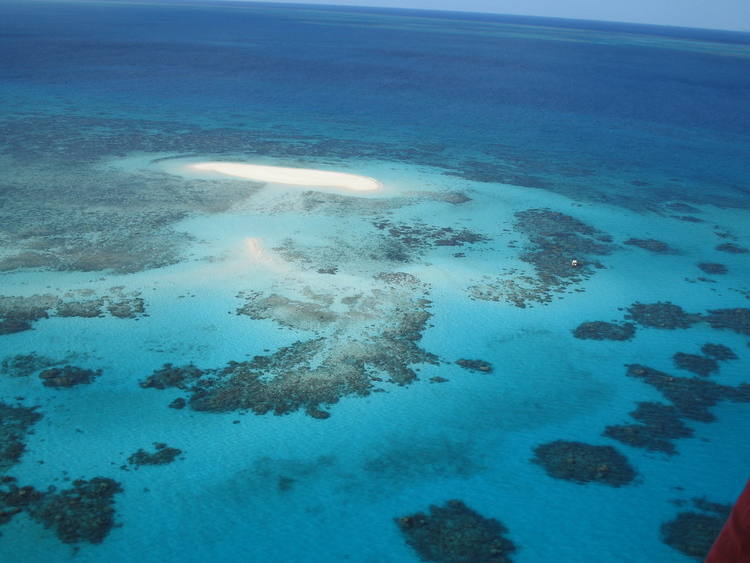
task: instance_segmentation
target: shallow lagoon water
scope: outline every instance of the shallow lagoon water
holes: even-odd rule
[[[747,35],[513,18],[300,7],[5,3],[3,50],[16,55],[0,64],[2,107],[0,295],[5,334],[0,335],[0,389],[4,405],[35,407],[42,417],[5,441],[24,445],[21,455],[4,458],[4,497],[17,484],[48,493],[0,526],[0,555],[4,561],[256,560],[271,561],[418,561],[419,555],[395,521],[454,499],[506,526],[514,561],[685,561],[692,559],[664,542],[661,527],[701,499],[730,504],[748,477],[750,454],[743,432],[747,420],[748,308],[750,248],[744,103],[750,42]],[[703,390],[690,408],[707,407],[714,421],[697,420],[688,406],[679,415],[693,436],[671,440],[675,454],[636,447],[603,435],[606,427],[637,423],[630,415],[642,401],[673,405],[666,391],[628,374],[629,363],[731,387],[736,391]],[[216,160],[343,172],[376,178],[383,189],[366,194],[258,183],[186,171],[189,163]],[[101,542],[66,541],[42,508],[77,479],[112,478],[123,488],[91,512],[115,509]],[[560,440],[616,448],[637,474],[630,483],[610,487],[607,466],[592,483],[557,478],[533,460],[537,447]],[[689,328],[666,330],[626,316],[635,303],[674,303],[692,315]],[[737,355],[705,379],[675,365],[675,353],[700,354],[705,343],[723,344]],[[635,324],[630,340],[575,339],[575,328],[592,321]],[[67,365],[102,371],[89,383],[52,389],[40,374]],[[142,386],[166,364],[204,371],[163,389]],[[169,464],[136,466],[129,457],[158,443],[182,450]],[[52,512],[80,525],[86,518],[68,505]],[[36,359],[20,376],[13,358],[33,354]],[[735,310],[724,329],[708,311]],[[699,263],[723,263],[726,274],[705,274]],[[491,372],[459,366],[459,360],[488,362]]]

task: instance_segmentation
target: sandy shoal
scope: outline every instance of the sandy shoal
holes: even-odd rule
[[[254,181],[300,186],[315,187],[329,187],[361,192],[381,189],[381,184],[374,178],[346,173],[309,169],[256,165],[241,163],[212,161],[192,164],[190,168],[194,170],[213,172]]]

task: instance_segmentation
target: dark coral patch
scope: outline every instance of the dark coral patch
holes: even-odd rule
[[[637,474],[629,463],[626,457],[610,446],[599,446],[570,441],[558,440],[537,446],[534,450],[535,456],[532,461],[542,466],[551,477],[573,481],[579,483],[595,482],[617,487],[631,483]]]
[[[59,539],[65,543],[89,542],[94,544],[101,543],[114,525],[115,511],[113,507],[115,494],[123,491],[118,482],[108,478],[96,477],[88,481],[78,480],[74,482],[74,487],[57,493],[47,493],[39,501],[27,507],[31,516],[48,528],[53,528]]]
[[[29,354],[19,354],[4,358],[0,365],[0,372],[8,374],[14,377],[25,377],[30,375],[39,370],[52,366],[64,363],[64,360],[56,360],[34,353]]]
[[[719,367],[717,362],[715,359],[693,354],[679,352],[673,355],[673,360],[676,367],[705,377],[710,375],[712,373],[718,371]]]
[[[468,370],[478,371],[487,373],[491,373],[493,370],[492,364],[488,362],[478,359],[474,360],[464,359],[460,359],[456,361],[456,364]]]
[[[677,329],[688,328],[701,320],[700,314],[693,314],[685,312],[680,306],[667,302],[659,302],[651,304],[644,304],[637,301],[627,309],[628,313],[625,318],[630,319],[641,325],[651,327],[667,329]]]
[[[693,431],[683,423],[679,416],[678,410],[673,406],[652,402],[640,402],[635,411],[631,412],[630,416],[642,423],[608,426],[602,434],[631,446],[646,449],[652,451],[660,451],[671,455],[677,452],[671,440],[693,436]]]
[[[422,560],[443,563],[467,563],[471,562],[508,563],[512,562],[510,555],[516,551],[516,547],[511,540],[505,537],[508,531],[502,523],[495,519],[485,517],[471,509],[459,500],[450,500],[442,506],[430,506],[430,514],[419,513],[394,519],[407,542],[417,553]]]
[[[101,370],[91,370],[74,366],[67,365],[60,368],[53,368],[42,371],[38,376],[43,382],[43,386],[58,388],[67,388],[82,384],[90,384],[101,374]]]
[[[704,319],[710,324],[712,328],[719,329],[728,329],[743,335],[750,335],[750,309],[746,308],[733,308],[729,309],[723,309],[709,310]]]
[[[736,402],[750,402],[750,385],[742,384],[737,387],[722,385],[707,380],[694,377],[689,378],[672,376],[668,374],[640,364],[632,364],[628,366],[627,375],[641,379],[661,392],[677,409],[679,416],[703,422],[711,422],[716,419],[709,409],[722,400],[730,400]]]
[[[703,262],[698,264],[698,268],[707,274],[711,274],[722,275],[727,273],[728,269],[725,265],[718,263]]]
[[[19,405],[13,406],[0,401],[0,472],[6,471],[19,461],[25,449],[24,439],[30,427],[42,418],[42,414],[36,411],[36,407],[26,407]]]
[[[163,443],[156,443],[154,452],[149,453],[142,449],[140,449],[128,457],[128,463],[136,466],[147,465],[163,465],[168,464],[174,461],[176,457],[183,452],[179,449],[170,447]]]
[[[635,334],[636,329],[634,323],[613,323],[601,321],[593,321],[591,322],[585,322],[578,326],[573,332],[575,338],[581,339],[604,340],[611,340],[622,341],[631,339]]]
[[[745,254],[750,252],[747,248],[741,246],[730,242],[726,242],[716,246],[716,250],[728,253],[735,254]]]
[[[630,238],[624,242],[624,244],[639,247],[654,253],[668,253],[673,252],[673,249],[665,242],[654,239],[644,239]]]
[[[726,346],[721,344],[707,343],[702,346],[701,351],[704,355],[720,360],[730,360],[737,359],[738,357],[733,350]]]
[[[139,383],[141,387],[146,388],[167,389],[165,388],[176,387],[182,389],[186,389],[200,377],[205,373],[193,365],[179,366],[174,366],[170,363],[165,363],[163,367],[155,371]]]
[[[731,510],[731,506],[710,502],[703,499],[693,499],[694,505],[700,510],[713,513],[709,514],[689,511],[679,513],[673,520],[663,523],[661,527],[662,542],[688,556],[702,561],[707,555],[713,543],[718,536]]]

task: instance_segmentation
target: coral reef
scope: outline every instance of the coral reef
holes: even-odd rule
[[[704,272],[708,274],[715,274],[722,275],[727,273],[728,269],[725,265],[718,263],[703,262],[698,264],[698,268]]]
[[[533,275],[521,274],[515,270],[506,271],[495,280],[469,286],[468,291],[473,299],[493,301],[505,301],[522,308],[538,303],[543,304],[551,302],[554,293],[564,293],[571,287],[591,277],[597,268],[605,267],[593,257],[611,254],[617,248],[612,243],[612,237],[568,215],[547,209],[529,209],[515,213],[515,230],[528,238],[528,244],[519,259],[533,267]]]
[[[456,361],[456,364],[468,370],[478,371],[487,373],[491,373],[493,370],[492,364],[483,360],[476,360],[460,359]]]
[[[702,346],[701,351],[705,356],[711,357],[717,360],[731,360],[739,358],[730,348],[721,344],[707,343]]]
[[[7,374],[16,377],[26,377],[42,369],[65,363],[65,360],[56,360],[33,353],[28,354],[19,354],[4,358],[0,364],[0,373]]]
[[[718,536],[731,510],[732,506],[708,501],[704,498],[692,498],[693,506],[702,512],[687,511],[679,513],[674,519],[661,524],[661,536],[664,543],[686,555],[700,561],[706,557],[713,543]]]
[[[14,406],[0,401],[0,473],[6,472],[12,466],[19,461],[25,449],[24,439],[31,426],[42,418],[42,414],[36,411],[37,407],[26,407],[19,405]]]
[[[608,426],[602,434],[633,447],[644,448],[651,451],[660,451],[671,455],[676,453],[676,449],[671,440],[693,436],[693,431],[682,422],[679,411],[673,406],[652,402],[640,402],[630,416],[642,423]]]
[[[203,375],[203,371],[192,365],[188,365],[179,367],[174,366],[170,363],[165,363],[163,367],[155,371],[139,383],[140,387],[147,388],[164,389],[172,387],[176,387],[184,390],[189,388],[192,383]]]
[[[666,329],[677,329],[688,328],[701,320],[700,315],[685,312],[680,306],[667,302],[659,302],[651,304],[643,304],[637,301],[627,309],[628,314],[624,317],[644,326]]]
[[[750,252],[747,248],[741,246],[730,242],[726,242],[716,246],[716,250],[727,253],[734,254],[745,254]]]
[[[582,339],[605,340],[611,340],[622,341],[632,339],[636,331],[634,323],[620,323],[622,324],[600,321],[593,321],[591,322],[585,322],[579,325],[573,332],[575,338]]]
[[[58,538],[65,543],[89,542],[94,544],[101,543],[114,525],[114,495],[122,491],[121,486],[114,480],[103,477],[95,477],[89,480],[76,480],[73,487],[56,493],[46,493],[37,501],[30,504],[27,509],[32,518],[40,522],[47,528],[53,528]]]
[[[101,370],[91,370],[75,366],[67,365],[60,368],[52,368],[44,370],[39,374],[39,378],[43,380],[43,385],[47,387],[62,388],[67,388],[82,384],[90,384],[101,374]]]
[[[732,308],[730,309],[721,309],[709,310],[704,317],[705,321],[709,323],[713,329],[728,329],[743,335],[750,335],[750,309],[746,308]]]
[[[715,359],[698,355],[678,352],[673,355],[673,360],[676,367],[705,377],[714,372],[718,371],[719,367]]]
[[[675,252],[667,243],[654,239],[644,239],[630,238],[624,242],[625,245],[636,246],[652,252],[661,254]]]
[[[627,485],[635,479],[636,473],[626,458],[613,447],[592,445],[580,442],[559,440],[537,446],[534,450],[535,457],[531,461],[542,466],[551,477],[582,483],[594,482],[616,487]]]
[[[146,465],[164,465],[173,462],[177,456],[181,454],[182,450],[171,447],[164,443],[154,443],[155,451],[150,453],[140,449],[128,457],[128,464],[139,466]]]
[[[428,514],[420,513],[396,518],[395,521],[408,543],[417,553],[422,560],[443,563],[509,563],[513,560],[509,557],[516,551],[516,546],[505,536],[509,530],[498,520],[485,517],[471,509],[459,500],[450,500],[442,506],[430,506]]]
[[[675,406],[680,417],[705,422],[712,422],[715,418],[709,409],[723,399],[737,402],[750,402],[750,385],[744,384],[734,387],[719,384],[696,377],[676,377],[641,364],[629,364],[627,368],[627,375],[643,380],[657,389]]]
[[[0,335],[32,329],[34,322],[51,316],[92,318],[105,316],[105,311],[116,317],[123,318],[137,318],[145,315],[145,304],[138,291],[126,295],[120,286],[109,289],[109,294],[99,297],[90,297],[90,290],[80,290],[76,292],[68,292],[62,296],[46,294],[27,296],[0,296]]]

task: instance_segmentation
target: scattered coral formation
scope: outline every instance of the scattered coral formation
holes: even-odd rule
[[[487,373],[491,373],[493,370],[492,364],[483,360],[478,360],[460,359],[456,361],[456,364],[468,370],[478,371]]]
[[[36,411],[37,407],[25,407],[21,405],[11,405],[0,401],[0,473],[7,471],[12,466],[19,461],[25,449],[25,437],[32,425],[42,418],[42,414]]]
[[[649,367],[638,364],[630,364],[627,368],[627,375],[642,380],[659,390],[666,398],[672,402],[681,417],[704,422],[712,422],[715,418],[709,409],[723,399],[737,402],[750,402],[750,384],[741,384],[736,387],[721,385],[701,378],[691,377],[676,377]]]
[[[172,387],[176,387],[182,389],[188,389],[193,382],[203,375],[203,371],[192,365],[188,365],[179,367],[174,366],[170,363],[165,363],[163,367],[155,371],[139,383],[140,387],[147,388],[164,389]]]
[[[713,274],[722,275],[728,273],[728,268],[724,264],[707,262],[703,262],[698,264],[698,268],[704,272],[708,274]]]
[[[0,296],[0,335],[33,329],[33,322],[53,316],[93,318],[106,316],[107,311],[112,316],[123,318],[137,318],[145,315],[145,304],[139,292],[125,293],[122,287],[112,287],[106,296],[90,297],[90,291],[69,292],[61,296],[46,294],[27,296]]]
[[[716,246],[716,250],[727,253],[734,254],[745,254],[750,252],[747,248],[741,246],[730,242],[726,242]]]
[[[654,402],[641,402],[629,415],[641,423],[608,426],[602,434],[633,447],[644,448],[651,451],[663,452],[671,455],[677,452],[672,440],[693,436],[693,431],[682,422],[679,411],[673,406]]]
[[[626,457],[610,446],[600,446],[571,441],[559,440],[537,446],[534,450],[535,457],[531,461],[542,466],[551,477],[582,483],[595,482],[615,487],[619,487],[630,483],[635,479],[636,473],[629,463]]]
[[[625,245],[636,246],[657,254],[671,253],[675,251],[665,242],[654,239],[644,239],[630,238],[624,242]]]
[[[634,323],[615,323],[600,321],[594,321],[590,322],[585,322],[579,325],[573,332],[575,338],[581,339],[608,340],[623,341],[632,339],[635,335],[636,329]]]
[[[467,563],[471,562],[508,563],[512,561],[511,556],[516,550],[514,543],[506,537],[508,530],[502,523],[495,519],[485,517],[468,507],[459,500],[450,500],[442,506],[430,506],[429,514],[420,513],[396,518],[395,521],[408,543],[417,553],[422,560],[443,563]]]
[[[128,463],[135,466],[150,465],[163,465],[168,464],[174,461],[176,457],[182,453],[181,449],[170,447],[164,443],[154,443],[155,451],[150,453],[140,449],[128,457]]]
[[[644,304],[637,301],[627,309],[628,313],[625,317],[643,326],[666,329],[681,329],[688,328],[701,320],[700,315],[685,312],[680,306],[667,302],[659,302],[651,304]]]
[[[673,360],[676,367],[705,377],[719,370],[719,365],[715,359],[698,355],[679,352],[673,355]]]
[[[109,478],[95,477],[89,480],[76,480],[73,487],[56,493],[46,493],[36,502],[29,504],[27,509],[32,518],[40,522],[47,528],[53,528],[59,539],[65,543],[73,543],[88,542],[94,544],[101,543],[116,523],[114,521],[115,511],[113,507],[115,494],[123,491],[119,483]]]
[[[42,381],[44,386],[58,388],[67,388],[82,384],[90,384],[101,374],[101,370],[92,370],[70,365],[67,365],[60,368],[52,368],[42,371],[38,376]]]
[[[713,543],[719,534],[731,510],[731,506],[707,501],[708,500],[696,497],[693,501],[694,507],[702,512],[687,511],[679,513],[674,519],[661,524],[661,536],[664,543],[686,555],[701,561],[706,557]]]
[[[733,360],[738,358],[738,357],[731,348],[721,344],[711,343],[707,343],[702,346],[701,351],[705,356],[711,357],[717,360]]]
[[[523,308],[535,303],[545,304],[551,301],[554,293],[564,293],[571,287],[594,275],[595,269],[604,267],[595,257],[611,254],[615,248],[611,236],[590,226],[571,216],[547,209],[531,209],[515,213],[516,221],[515,230],[523,234],[529,241],[520,259],[532,267],[534,274],[518,275],[518,271],[509,271],[495,280],[474,285],[468,288],[471,298],[492,301],[506,301]]]
[[[728,309],[721,309],[709,310],[704,317],[705,321],[709,323],[713,329],[727,329],[745,335],[750,335],[750,309],[746,308],[732,308]]]
[[[65,363],[66,360],[57,360],[33,353],[27,354],[19,354],[4,358],[0,364],[0,373],[7,374],[14,377],[26,377],[42,369]]]

